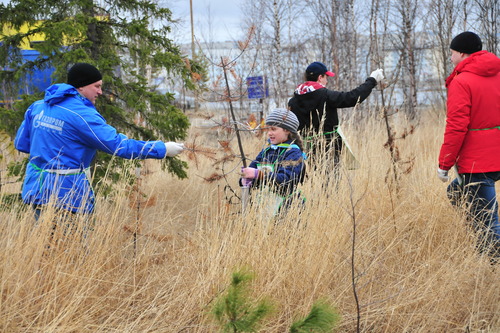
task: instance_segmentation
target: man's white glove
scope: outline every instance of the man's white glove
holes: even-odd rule
[[[378,83],[382,80],[384,79],[383,70],[384,69],[377,69],[371,73],[370,76],[371,77],[373,77],[377,82]]]
[[[448,175],[448,172],[449,171],[438,168],[437,173],[439,179],[444,182],[448,182],[450,178]]]
[[[177,155],[183,151],[184,149],[185,148],[183,143],[170,142],[166,142],[165,145],[167,150],[166,155],[168,157],[172,157]]]

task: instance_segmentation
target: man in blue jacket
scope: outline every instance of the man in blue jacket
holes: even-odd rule
[[[87,63],[77,63],[68,70],[68,84],[55,84],[46,89],[44,99],[33,103],[26,111],[24,120],[18,130],[15,140],[15,146],[19,151],[30,154],[22,191],[23,202],[32,205],[38,209],[52,201],[58,209],[62,209],[75,213],[91,213],[94,209],[94,193],[91,186],[89,167],[98,150],[127,159],[144,159],[149,158],[160,159],[174,156],[182,152],[184,148],[183,143],[155,141],[142,141],[130,139],[123,134],[117,133],[116,129],[108,124],[95,108],[96,99],[102,94],[102,75],[97,68]]]

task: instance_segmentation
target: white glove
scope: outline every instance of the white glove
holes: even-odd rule
[[[444,182],[448,182],[450,178],[448,175],[448,171],[447,170],[443,170],[439,168],[438,167],[437,174],[439,179]]]
[[[183,143],[170,142],[166,142],[165,145],[167,150],[166,155],[168,157],[172,157],[177,155],[183,151],[184,149],[185,148]]]
[[[384,69],[377,69],[371,73],[370,76],[370,77],[374,78],[377,82],[378,83],[382,80],[384,79],[383,70]]]

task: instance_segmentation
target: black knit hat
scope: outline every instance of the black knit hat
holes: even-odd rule
[[[291,111],[283,108],[276,108],[272,110],[272,111],[266,119],[266,125],[271,126],[275,126],[280,127],[289,131],[296,134],[299,126],[299,122],[295,114]]]
[[[472,32],[467,31],[459,34],[455,37],[453,39],[450,45],[450,49],[454,50],[461,53],[471,54],[482,50],[482,42],[479,36]]]
[[[69,70],[67,75],[68,77],[67,83],[75,87],[76,88],[83,87],[96,82],[102,80],[102,76],[100,72],[97,68],[90,64],[86,63],[77,63],[72,66]]]

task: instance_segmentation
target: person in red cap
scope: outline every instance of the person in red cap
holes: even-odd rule
[[[335,74],[327,69],[326,65],[320,62],[313,62],[306,68],[305,75],[305,82],[297,86],[293,97],[289,100],[288,105],[289,109],[294,112],[298,119],[300,124],[298,129],[305,142],[313,140],[319,136],[323,136],[326,140],[326,148],[327,152],[333,152],[334,170],[338,168],[343,144],[340,136],[337,132],[339,122],[337,109],[352,107],[366,99],[370,94],[375,86],[384,78],[382,69],[378,69],[372,72],[365,82],[351,91],[345,92],[330,90],[326,88],[328,77],[333,77]],[[313,141],[313,146],[312,157],[316,154]]]
[[[452,204],[467,208],[468,217],[478,235],[478,246],[480,251],[488,253],[498,260],[500,256],[500,226],[498,216],[498,205],[496,197],[495,182],[500,179],[500,59],[494,54],[482,49],[482,43],[478,34],[468,31],[455,36],[450,44],[451,54],[451,61],[455,67],[446,81],[448,91],[446,124],[443,143],[440,150],[437,173],[439,179],[446,183],[449,179],[448,172],[455,164],[458,170],[458,177],[449,184],[447,192]]]

